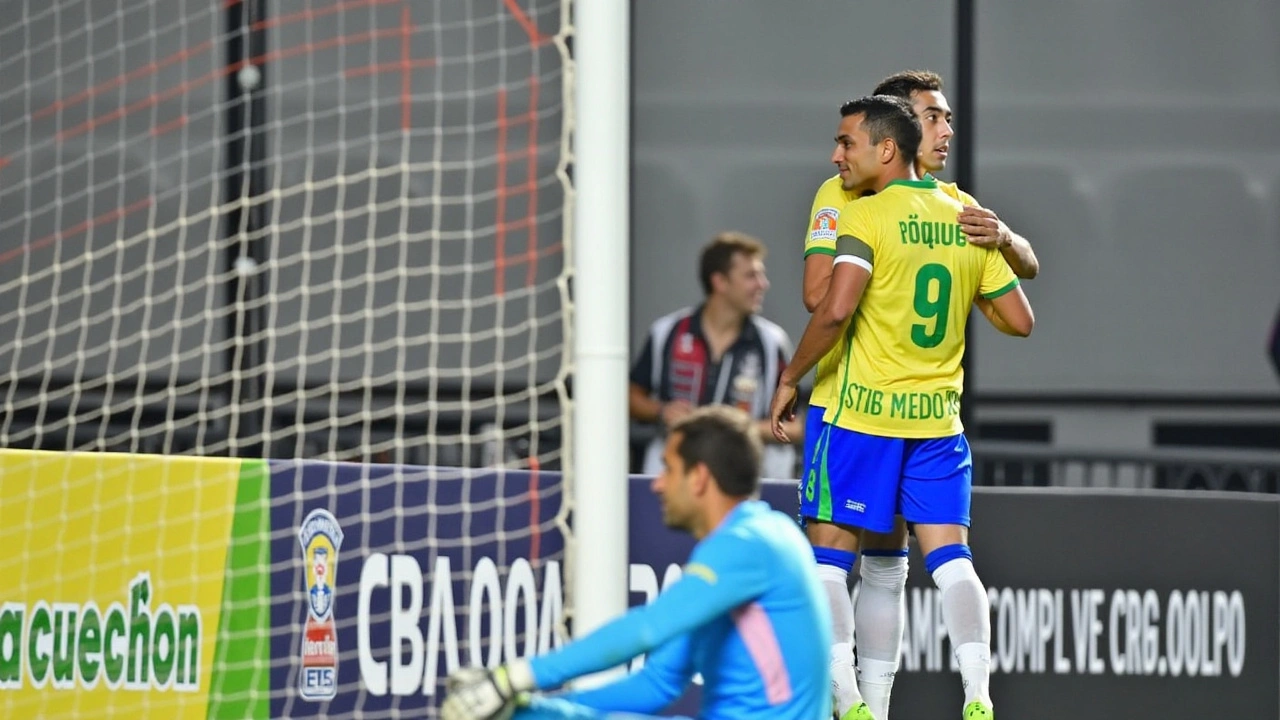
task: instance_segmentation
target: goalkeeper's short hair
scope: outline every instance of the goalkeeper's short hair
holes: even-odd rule
[[[699,408],[670,427],[671,434],[680,433],[680,438],[676,449],[687,471],[700,463],[706,466],[722,491],[732,497],[750,497],[759,491],[763,448],[753,420],[747,413],[733,406],[712,405]]]

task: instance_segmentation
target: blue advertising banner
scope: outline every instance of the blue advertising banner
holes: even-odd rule
[[[973,544],[976,565],[987,585],[992,608],[993,695],[1004,716],[1073,720],[1084,698],[1094,718],[1182,717],[1209,697],[1217,715],[1243,717],[1280,717],[1280,634],[1280,499],[1268,496],[979,489],[975,494]],[[272,716],[309,717],[353,712],[372,718],[437,706],[443,678],[457,665],[493,664],[558,646],[563,602],[563,537],[554,521],[563,501],[556,473],[472,471],[311,463],[272,464]],[[907,596],[908,624],[893,705],[895,717],[945,717],[959,709],[963,697],[942,621],[940,598],[914,550]],[[692,538],[664,527],[646,476],[631,479],[629,523],[631,604],[646,603],[675,579],[693,544]],[[796,511],[795,485],[766,484],[763,498],[785,513]],[[696,686],[671,711],[696,714]]]
[[[553,627],[561,615],[563,538],[554,521],[563,501],[558,473],[506,472],[308,462],[274,462],[270,465],[272,498],[271,651],[272,717],[377,716],[436,707],[445,675],[460,664],[494,663],[548,649],[558,640]],[[333,545],[335,561],[317,573],[316,549],[327,550]]]

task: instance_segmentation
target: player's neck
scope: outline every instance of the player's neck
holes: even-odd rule
[[[874,192],[877,193],[881,192],[891,183],[895,181],[914,181],[919,180],[921,176],[917,174],[916,168],[912,166],[903,167],[898,165],[897,167],[888,168],[875,180]]]
[[[738,498],[732,498],[719,494],[715,499],[709,499],[708,504],[700,518],[695,523],[695,527],[690,529],[691,533],[696,539],[701,540],[716,530],[733,510],[739,505],[742,500]]]

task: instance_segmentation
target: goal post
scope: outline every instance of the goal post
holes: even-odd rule
[[[576,193],[573,254],[574,288],[574,427],[578,434],[573,444],[572,493],[574,542],[570,549],[573,633],[578,636],[624,611],[627,605],[627,527],[628,415],[627,411],[630,223],[629,204],[630,138],[630,68],[629,2],[586,2],[577,3],[574,76],[575,142],[573,151]]]

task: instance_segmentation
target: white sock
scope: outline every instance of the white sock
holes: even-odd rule
[[[950,560],[933,571],[933,578],[940,591],[944,622],[959,665],[965,693],[965,705],[978,699],[989,707],[993,706],[989,691],[990,663],[990,613],[988,596],[969,559],[961,557]]]
[[[965,690],[965,706],[975,700],[981,700],[988,708],[993,707],[989,692],[989,681],[991,660],[989,643],[972,642],[958,645],[954,649]]]
[[[898,663],[866,658],[859,655],[857,666],[858,684],[868,708],[876,720],[888,719],[889,702],[895,675],[898,668]]]
[[[857,674],[859,687],[869,708],[876,720],[887,720],[892,687],[899,663],[906,618],[905,587],[908,569],[906,556],[863,556],[861,568],[862,581],[854,611],[858,654]]]
[[[852,645],[854,622],[853,608],[847,586],[848,571],[842,568],[819,563],[818,570],[830,605],[833,622],[833,643],[830,649],[830,665],[836,714],[842,715],[863,700],[858,688],[854,668]]]

